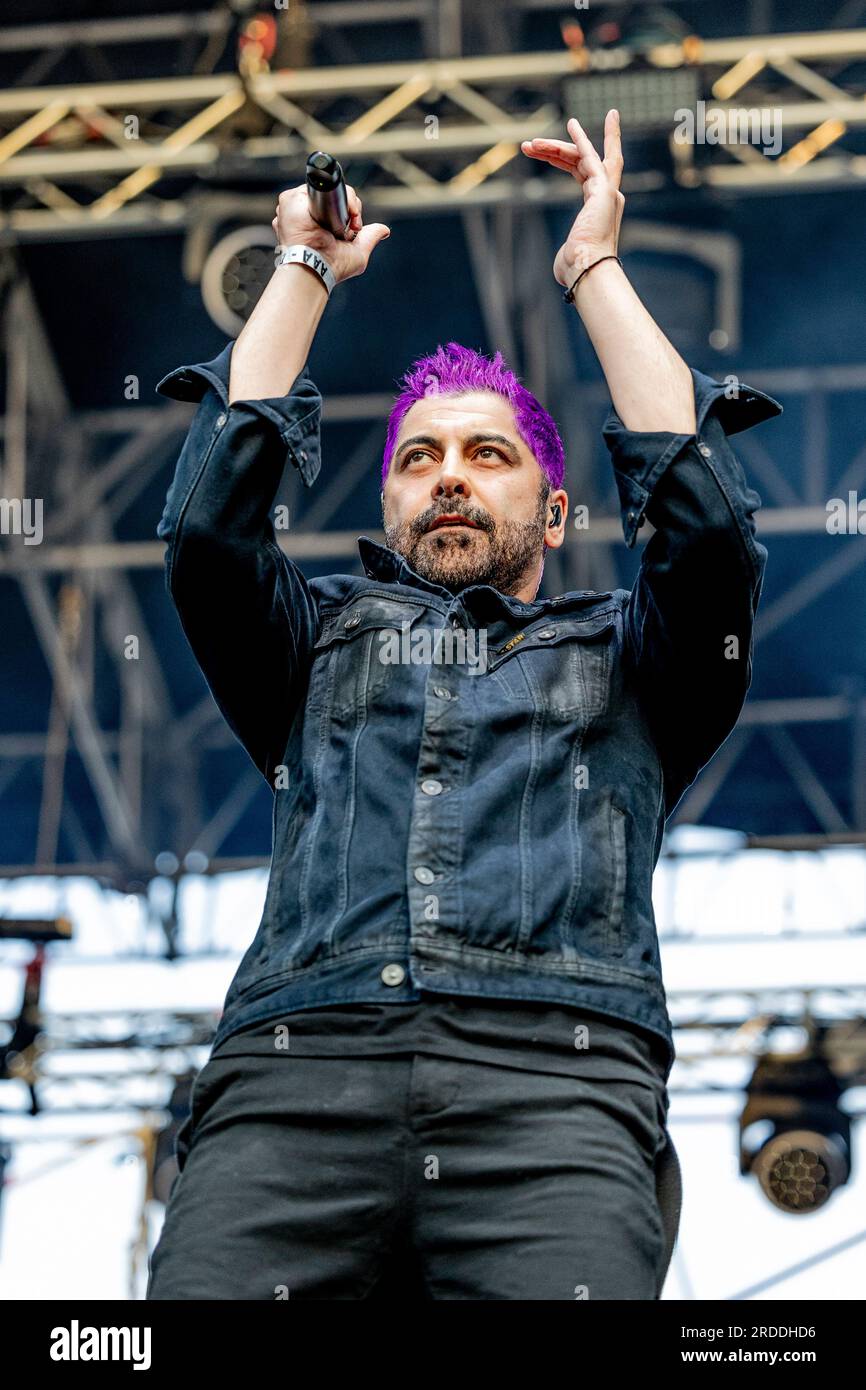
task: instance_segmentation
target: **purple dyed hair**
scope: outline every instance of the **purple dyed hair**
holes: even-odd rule
[[[416,360],[398,383],[401,389],[389,414],[382,470],[382,483],[384,487],[401,422],[409,409],[416,401],[432,394],[453,394],[489,389],[504,397],[512,406],[519,434],[534,456],[552,488],[561,489],[564,476],[564,449],[556,424],[550,415],[507,365],[499,351],[491,358],[455,342],[450,342],[445,346],[439,345],[434,352]]]

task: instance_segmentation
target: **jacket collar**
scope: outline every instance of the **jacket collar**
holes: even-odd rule
[[[497,608],[504,609],[513,617],[524,620],[576,603],[584,603],[588,600],[610,597],[592,590],[576,591],[560,597],[526,602],[500,592],[487,584],[469,585],[456,596],[448,589],[424,578],[413,569],[402,555],[365,535],[358,538],[358,548],[364,571],[368,578],[387,583],[399,583],[425,591],[443,599],[450,605],[459,599],[474,616],[482,619]]]

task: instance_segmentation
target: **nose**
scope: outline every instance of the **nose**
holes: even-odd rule
[[[449,452],[443,459],[441,468],[432,489],[432,495],[434,499],[455,495],[468,498],[471,492],[468,480],[462,465],[462,459],[459,452]]]

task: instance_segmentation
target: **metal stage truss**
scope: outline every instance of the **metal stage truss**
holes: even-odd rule
[[[208,693],[180,714],[133,577],[162,568],[164,547],[150,532],[121,539],[118,524],[179,446],[192,410],[175,402],[98,410],[74,409],[19,251],[24,244],[184,231],[189,262],[200,269],[203,237],[222,219],[270,223],[274,195],[243,191],[248,178],[297,180],[311,145],[363,164],[367,219],[446,214],[458,220],[486,332],[561,422],[572,468],[589,467],[586,420],[597,434],[608,400],[602,387],[577,380],[572,351],[549,272],[553,252],[543,210],[575,198],[568,184],[519,167],[517,140],[563,127],[566,84],[634,74],[692,72],[706,103],[782,109],[788,148],[775,162],[749,146],[676,147],[638,141],[626,190],[694,195],[705,189],[743,194],[851,187],[864,178],[866,157],[844,150],[846,136],[866,125],[866,86],[840,85],[840,73],[866,57],[866,29],[844,28],[658,43],[643,50],[562,45],[558,50],[464,56],[460,4],[351,2],[290,7],[289,49],[300,59],[310,33],[339,32],[342,53],[365,25],[375,27],[385,52],[388,24],[416,22],[423,56],[411,61],[270,68],[252,52],[237,71],[64,86],[13,85],[0,93],[0,269],[6,366],[3,496],[44,498],[46,529],[40,546],[2,536],[0,575],[19,590],[54,689],[45,727],[0,731],[0,797],[19,776],[42,777],[40,823],[30,852],[0,866],[0,877],[91,872],[120,887],[148,880],[159,852],[206,855],[209,871],[269,860],[225,850],[232,831],[263,787],[239,751],[233,779],[215,805],[201,794],[204,763],[235,744]],[[701,823],[726,779],[735,776],[755,739],[767,739],[819,843],[866,843],[866,692],[853,682],[806,698],[749,699],[738,728],[681,803],[675,820]],[[826,499],[862,487],[866,473],[866,432],[834,458],[827,425],[840,394],[855,400],[866,421],[866,361],[849,365],[742,370],[743,380],[800,404],[805,422],[795,467],[773,454],[774,439],[745,435],[738,446],[761,493],[760,535],[780,541],[826,535]],[[373,466],[390,394],[326,395],[323,421],[357,426],[358,445],[280,544],[299,563],[355,557],[358,529],[382,539],[375,527],[337,529],[333,518]],[[11,27],[0,33],[0,54],[44,63],[70,46],[102,45],[108,54],[143,42],[208,44],[226,33],[226,12]],[[614,494],[586,484],[594,524],[548,561],[547,584],[562,589],[614,585],[624,548]],[[624,252],[655,246],[703,260],[718,276],[717,316],[731,345],[738,340],[739,261],[733,239],[636,218],[625,223]],[[793,581],[762,604],[756,642],[762,644],[863,569],[866,547],[854,536],[815,551]],[[798,742],[798,730],[843,727],[851,767],[845,805]],[[495,7],[473,6],[473,22],[501,45],[524,15],[558,8],[535,0],[510,0]],[[63,761],[73,744],[99,812],[100,830],[85,826],[63,788]],[[102,727],[93,696],[97,655],[109,662],[121,693],[116,727]],[[235,190],[212,191],[197,185],[203,170],[238,179]],[[140,634],[140,660],[126,661],[122,644],[129,633]],[[299,480],[291,476],[280,493],[293,515]],[[438,114],[438,139],[428,139],[424,119],[432,102]],[[61,816],[75,853],[57,854]],[[855,23],[866,6],[847,4],[837,14]],[[360,112],[348,121],[330,116],[348,101]],[[756,26],[771,10],[758,2],[747,9]],[[134,112],[140,138],[126,139],[124,120]],[[496,276],[482,250],[497,246]]]
[[[232,73],[12,89],[0,93],[0,188],[20,190],[22,202],[4,212],[0,226],[22,239],[157,231],[185,226],[196,208],[189,198],[160,196],[159,181],[207,172],[299,167],[311,147],[325,146],[342,161],[361,157],[376,173],[365,185],[365,206],[381,217],[504,205],[533,207],[540,197],[571,202],[571,190],[508,170],[523,138],[562,131],[569,110],[562,96],[600,77],[626,79],[648,71],[660,78],[684,70],[696,75],[695,95],[711,112],[745,108],[779,119],[791,141],[779,160],[723,134],[718,147],[724,157],[697,161],[695,144],[678,144],[670,134],[672,170],[659,169],[657,159],[624,175],[623,191],[661,191],[668,185],[782,193],[851,185],[866,179],[866,157],[844,151],[844,137],[866,125],[865,84],[839,86],[835,71],[866,59],[866,30],[810,32],[704,40],[696,36],[642,50],[573,48],[469,57],[455,56],[271,71],[264,65]],[[345,25],[361,24],[365,10],[385,11],[385,5],[305,6],[310,24],[334,22],[336,10],[345,10]],[[147,35],[145,22],[116,20],[90,27],[95,35],[114,24],[116,41]],[[363,110],[349,123],[329,124],[328,106],[350,100]],[[109,184],[89,202],[67,191],[92,179]],[[246,198],[247,212],[264,216],[272,200]],[[64,25],[47,29],[41,41],[50,46],[64,41]],[[16,40],[13,29],[0,38],[0,54]],[[431,104],[443,109],[431,136]],[[388,6],[396,21],[399,11],[422,7]]]

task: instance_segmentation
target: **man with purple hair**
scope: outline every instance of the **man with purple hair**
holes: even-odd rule
[[[277,543],[269,512],[288,461],[309,487],[320,470],[320,396],[304,365],[333,286],[364,271],[387,226],[363,223],[361,198],[350,188],[350,234],[340,241],[311,221],[303,186],[281,193],[274,222],[281,262],[241,334],[214,361],[176,369],[158,385],[162,394],[199,402],[160,520],[168,590],[215,701],[273,793],[273,851],[262,922],[230,985],[209,1061],[197,1078],[177,1147],[178,1173],[150,1268],[148,1299],[659,1299],[678,1227],[680,1174],[666,1122],[674,1050],[650,892],[666,818],[735,725],[751,679],[752,634],[767,553],[754,534],[758,505],[727,437],[780,412],[775,402],[739,382],[733,390],[686,366],[639,301],[616,254],[622,210],[619,115],[608,113],[603,160],[573,118],[567,140],[526,140],[522,153],[565,171],[580,187],[584,203],[553,263],[554,278],[578,313],[604,370],[613,405],[605,426],[629,547],[646,519],[653,527],[633,588],[538,597],[546,550],[565,544],[569,514],[562,441],[551,417],[502,360],[450,341],[410,367],[388,420],[381,491],[385,543],[359,538],[360,572],[308,579]]]
[[[505,594],[525,588],[529,598],[535,597],[542,575],[548,514],[557,505],[561,519],[567,508],[563,445],[553,419],[504,362],[500,351],[491,359],[453,342],[418,360],[405,375],[403,388],[389,416],[382,471],[384,530],[388,545],[428,578],[450,589],[485,582]],[[465,459],[469,450],[481,488],[475,502],[468,495],[459,510],[464,524],[443,525],[440,502],[424,495],[430,468],[441,455],[425,453],[426,425],[453,433],[463,442]],[[388,476],[399,439],[397,489],[388,489]],[[566,530],[560,526],[558,545]]]

